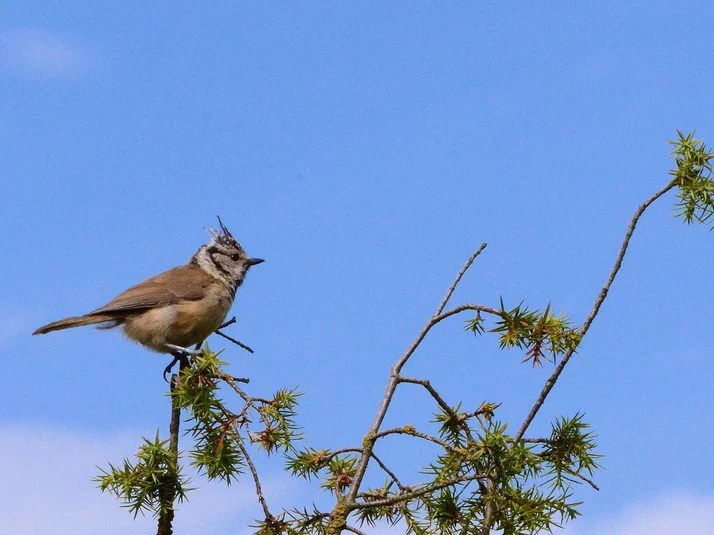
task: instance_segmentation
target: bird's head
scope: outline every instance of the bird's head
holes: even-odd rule
[[[239,243],[225,226],[219,217],[220,230],[211,230],[211,239],[198,250],[191,259],[190,263],[197,265],[212,276],[220,280],[230,288],[233,293],[241,286],[246,274],[251,267],[264,261],[263,259],[249,257]]]

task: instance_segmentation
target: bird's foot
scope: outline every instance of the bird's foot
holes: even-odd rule
[[[174,350],[171,354],[174,358],[164,370],[163,373],[164,382],[169,382],[167,377],[171,372],[177,362],[181,362],[181,368],[190,364],[189,356],[191,358],[202,355],[202,351],[198,350],[198,346],[193,350],[170,344],[166,344],[167,347]]]
[[[169,382],[166,375],[169,375],[177,362],[181,362],[181,370],[185,366],[189,366],[191,363],[193,358],[203,355],[203,351],[200,350],[201,344],[197,344],[194,350],[171,344],[164,344],[169,348],[175,350],[170,354],[174,357],[170,364],[163,370],[163,377],[165,382]]]

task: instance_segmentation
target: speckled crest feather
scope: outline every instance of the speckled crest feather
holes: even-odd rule
[[[199,266],[210,275],[224,283],[234,294],[241,285],[246,272],[251,265],[245,261],[249,260],[244,250],[218,216],[220,230],[208,229],[212,236],[211,240],[200,248],[192,258],[190,262]]]

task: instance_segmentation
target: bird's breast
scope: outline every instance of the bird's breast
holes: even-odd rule
[[[166,343],[188,348],[202,342],[223,323],[232,305],[232,299],[223,291],[209,290],[204,297],[198,300],[187,300],[174,304],[152,309],[127,321],[124,325],[125,334],[130,338],[155,351],[162,352],[171,352],[165,347]]]

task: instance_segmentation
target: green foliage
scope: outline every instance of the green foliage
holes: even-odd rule
[[[294,476],[299,476],[309,480],[315,477],[320,478],[322,487],[338,495],[342,494],[352,483],[357,463],[357,457],[353,455],[347,455],[327,450],[317,450],[311,448],[300,451],[294,450],[291,455],[286,455],[286,469]]]
[[[353,515],[359,523],[373,526],[381,520],[393,525],[404,520],[409,532],[419,535],[478,533],[488,516],[494,528],[504,535],[533,534],[549,530],[578,515],[579,502],[571,500],[574,486],[590,481],[584,475],[590,476],[599,467],[596,460],[594,437],[580,414],[570,418],[561,418],[554,422],[549,438],[516,440],[507,433],[507,425],[493,420],[496,404],[484,403],[474,412],[463,412],[458,405],[435,414],[435,421],[440,424],[441,451],[423,472],[427,479],[416,486],[404,486],[389,477],[383,486],[358,493]],[[350,483],[357,458],[326,450],[306,449],[288,456],[288,469],[292,474],[310,479],[317,476],[323,486],[340,496]],[[323,533],[326,528],[325,512],[292,510],[284,533]],[[420,438],[423,434],[413,430],[413,437]]]
[[[453,485],[417,499],[423,503],[427,513],[421,521],[421,528],[433,533],[453,533],[476,532],[482,527],[488,506],[494,527],[505,535],[537,532],[557,526],[559,521],[576,516],[578,503],[571,502],[572,486],[583,481],[580,477],[584,471],[590,475],[598,466],[595,461],[593,435],[585,432],[587,426],[580,415],[570,419],[564,418],[555,423],[550,439],[514,441],[506,432],[506,424],[480,421],[477,436],[461,449],[452,441],[453,450],[446,449],[427,470],[433,482],[458,481]]]
[[[256,535],[297,535],[301,533],[316,533],[325,534],[324,523],[324,514],[320,515],[316,518],[311,516],[299,525],[294,523],[291,518],[287,518],[286,513],[278,517],[268,516],[264,519],[256,522],[256,524],[252,526],[255,530]]]
[[[309,448],[301,451],[296,451],[291,455],[286,456],[286,469],[294,476],[299,476],[308,480],[317,475],[319,471],[325,467],[333,455],[330,451],[325,449],[317,450],[313,448]]]
[[[393,504],[373,507],[367,507],[359,511],[357,517],[360,523],[374,527],[378,521],[384,521],[391,525],[398,523],[403,516],[405,505],[401,503],[397,502]],[[394,482],[388,480],[382,487],[369,489],[359,496],[367,504],[390,498],[396,494],[393,490]]]
[[[314,506],[310,511],[306,508],[287,511],[281,518],[278,526],[274,521],[272,524],[263,522],[258,525],[258,530],[255,535],[276,535],[283,534],[292,535],[305,534],[326,535],[329,514],[321,512]]]
[[[602,456],[594,454],[595,446],[595,435],[590,432],[586,432],[589,426],[583,422],[581,414],[577,414],[572,418],[568,419],[564,418],[558,419],[552,426],[552,432],[550,438],[546,441],[540,454],[548,463],[549,469],[544,475],[549,478],[548,482],[558,489],[562,489],[573,483],[577,483],[577,479],[581,480],[585,472],[590,476],[601,466],[595,461]]]
[[[530,310],[521,303],[512,309],[508,311],[501,299],[495,327],[487,332],[498,333],[501,350],[515,347],[526,351],[526,356],[522,362],[532,361],[533,366],[542,366],[542,360],[554,361],[559,356],[571,351],[575,351],[581,339],[581,335],[578,329],[574,328],[570,319],[563,313],[556,315],[549,304],[542,313],[538,310]],[[485,333],[484,321],[479,313],[475,318],[467,321],[467,329],[477,334]]]
[[[443,410],[436,414],[433,423],[437,423],[440,425],[439,430],[439,434],[441,438],[446,440],[455,445],[460,446],[466,440],[464,422],[467,413],[460,411],[461,403],[447,411]]]
[[[222,371],[222,366],[226,364],[206,348],[203,355],[195,359],[194,365],[182,370],[179,384],[171,394],[179,406],[188,411],[188,420],[192,425],[189,430],[195,441],[194,449],[190,453],[194,465],[210,479],[220,479],[229,484],[241,473],[245,462],[241,449],[245,439],[240,433],[244,430],[249,441],[255,443],[269,454],[279,449],[287,450],[292,447],[292,440],[299,439],[299,429],[295,422],[297,399],[301,394],[294,390],[281,389],[271,399],[253,398],[238,388],[234,380]],[[221,382],[226,382],[242,399],[243,405],[240,411],[233,413],[219,396]],[[257,428],[252,425],[254,421],[260,422]]]
[[[217,378],[221,372],[221,366],[227,363],[219,360],[215,354],[205,351],[203,355],[195,359],[194,365],[183,369],[180,376],[181,381],[171,393],[176,405],[189,412],[188,421],[193,424],[188,431],[193,437],[196,443],[190,453],[192,464],[207,476],[209,480],[220,479],[229,484],[241,473],[244,461],[240,445],[239,425],[246,422],[245,415],[238,416],[230,411],[218,396],[219,390]]]
[[[292,441],[300,438],[299,429],[295,422],[297,401],[301,394],[294,390],[281,389],[270,399],[251,397],[238,387],[237,380],[223,371],[224,362],[206,346],[202,355],[194,358],[190,366],[182,367],[179,378],[171,390],[172,406],[182,409],[189,426],[186,432],[193,438],[192,448],[188,450],[191,463],[210,480],[218,479],[230,484],[242,474],[249,461],[246,444],[253,443],[269,454],[279,449],[286,451],[293,450]],[[159,441],[158,436],[154,442],[146,440],[138,452],[136,465],[126,459],[120,469],[112,465],[97,478],[103,491],[110,491],[123,500],[124,506],[136,513],[150,509],[160,516],[173,506],[174,495],[180,502],[186,495],[185,482],[181,476],[177,453],[172,453],[166,441]],[[238,410],[233,410],[221,396],[226,386],[236,394],[240,402]]]
[[[679,202],[676,207],[677,211],[676,216],[683,218],[686,223],[698,222],[710,224],[714,229],[714,223],[710,220],[714,214],[714,182],[712,178],[712,160],[714,156],[706,147],[704,141],[694,139],[694,132],[684,135],[678,130],[678,140],[668,142],[676,147],[672,152],[677,168],[669,172],[679,190],[678,195]]]
[[[173,509],[174,500],[183,501],[186,496],[188,481],[181,473],[176,454],[170,451],[167,441],[160,441],[158,433],[154,441],[144,438],[144,443],[138,448],[136,465],[125,458],[120,468],[109,463],[109,470],[100,469],[103,474],[95,478],[100,490],[111,492],[122,501],[122,506],[127,508],[136,516],[141,512],[152,511],[157,517]]]
[[[356,456],[345,456],[335,455],[329,462],[327,466],[328,477],[325,478],[322,487],[333,492],[340,496],[352,483],[355,473],[357,462]]]
[[[299,426],[295,423],[297,400],[302,394],[295,389],[280,389],[271,400],[257,400],[261,404],[256,409],[264,426],[258,433],[251,433],[251,439],[255,442],[269,454],[279,450],[286,452],[293,449],[292,441],[303,438]]]

